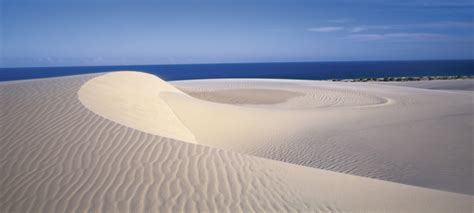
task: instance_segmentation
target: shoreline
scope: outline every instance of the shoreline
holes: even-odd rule
[[[379,78],[371,77],[364,78],[332,79],[306,79],[284,78],[257,78],[253,77],[237,78],[232,77],[214,78],[183,79],[181,80],[165,80],[171,82],[181,81],[204,80],[215,80],[234,79],[239,80],[246,79],[269,80],[293,80],[316,81],[343,82],[409,82],[422,81],[445,80],[474,80],[474,75],[453,75],[451,76],[408,76],[386,77],[377,77]],[[0,80],[0,84],[16,83],[30,81],[61,78],[87,76],[101,75],[114,72],[121,72],[119,71],[104,71],[106,72],[88,73],[83,73],[70,75],[54,76],[48,77],[34,78],[11,80]],[[157,77],[161,77],[155,74],[149,73]],[[143,72],[141,71],[134,71],[137,72]]]
[[[389,77],[369,78],[365,78],[343,79],[333,79],[327,81],[338,82],[401,82],[418,81],[422,81],[443,80],[469,80],[474,79],[474,75],[457,75],[455,76],[409,76]]]

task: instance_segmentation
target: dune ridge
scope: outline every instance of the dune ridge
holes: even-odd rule
[[[465,212],[472,212],[472,196],[417,187],[299,166],[192,143],[188,143],[150,133],[124,125],[98,114],[82,104],[78,92],[87,82],[106,75],[88,75],[0,84],[0,102],[2,110],[0,117],[1,130],[0,139],[0,212],[62,212],[66,211],[111,212],[273,212]],[[171,103],[173,98],[189,100],[190,97],[176,92],[161,93]],[[120,75],[144,77],[137,73],[114,73]],[[96,97],[110,94],[96,93]]]
[[[187,96],[183,93],[152,74],[133,72],[123,72],[107,74],[95,78],[85,83],[78,92],[79,99],[84,106],[100,115],[123,125],[138,129],[145,132],[188,142],[195,142],[194,136],[174,114],[168,105],[159,97],[161,92],[171,92]],[[106,94],[108,95],[102,96],[96,94]]]

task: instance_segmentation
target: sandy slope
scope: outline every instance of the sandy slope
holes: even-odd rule
[[[134,73],[131,81],[129,75],[106,75],[92,79],[84,84],[84,85],[78,93],[81,103],[98,114],[117,123],[149,133],[188,142],[195,142],[194,136],[182,123],[175,115],[172,110],[159,96],[159,92],[172,92],[186,96],[184,93],[153,75],[144,73]],[[106,95],[97,95],[99,94],[108,94]]]
[[[50,212],[79,211],[138,212],[142,211],[165,212],[223,211],[242,212],[290,212],[294,211],[311,212],[358,212],[363,211],[382,212],[472,212],[472,196],[440,191],[371,179],[289,164],[196,144],[186,143],[158,135],[168,130],[159,123],[149,123],[157,126],[159,130],[148,133],[138,126],[132,126],[135,121],[125,121],[118,117],[125,115],[100,112],[104,106],[99,98],[106,99],[123,95],[137,94],[133,91],[121,91],[120,95],[105,87],[100,94],[97,86],[95,96],[82,96],[83,105],[79,99],[78,91],[88,80],[93,79],[95,75],[0,83],[0,175],[0,212]],[[205,103],[178,92],[167,90],[159,95],[169,105],[179,105],[182,100],[194,100],[186,103],[188,108],[200,109]],[[112,81],[117,79],[144,83],[142,74],[130,73],[115,73],[106,77],[105,85],[127,89],[127,83],[116,84]],[[352,106],[359,102],[367,105],[388,104],[383,99],[361,95],[368,100],[333,101],[329,97],[327,103],[338,103],[342,106]],[[131,118],[148,120],[136,109],[142,109],[140,105],[133,107],[122,103],[137,104],[137,97],[127,97],[126,101],[113,99],[121,107],[130,107]],[[227,144],[237,135],[229,135],[220,143]],[[228,105],[217,104],[211,107],[225,111]],[[280,119],[296,116],[299,120],[305,117],[289,113]],[[183,133],[183,128],[174,131],[177,136]],[[115,111],[117,105],[109,105],[109,109]],[[196,134],[196,142],[202,144],[200,137]],[[259,108],[258,112],[275,110]],[[88,109],[92,106],[100,115]],[[193,134],[195,129],[185,125]],[[280,102],[283,108],[291,107]],[[173,113],[178,114],[177,110],[172,107]],[[217,111],[213,118],[220,116]],[[151,89],[150,93],[160,93]],[[159,81],[148,79],[153,83]]]
[[[474,122],[473,107],[474,92],[441,91],[360,83],[330,82],[322,81],[268,80],[236,80],[200,80],[172,82],[172,84],[187,91],[198,91],[202,94],[207,92],[207,98],[212,97],[214,102],[227,103],[232,100],[239,106],[201,101],[187,97],[176,95],[165,98],[181,120],[194,134],[200,143],[291,163],[413,185],[469,194],[473,194],[473,126]],[[298,92],[303,94],[280,103],[255,105],[254,102],[245,104],[247,97],[233,95],[226,97],[214,93],[229,90],[264,89],[269,90],[274,89]],[[193,109],[189,110],[186,103],[193,103]]]

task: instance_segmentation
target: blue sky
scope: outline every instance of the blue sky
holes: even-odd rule
[[[7,67],[141,64],[231,63],[240,62],[313,61],[384,60],[451,59],[474,59],[473,47],[474,39],[474,2],[470,0],[421,0],[417,1],[349,0],[318,1],[300,0],[230,0],[212,1],[208,0],[192,1],[176,0],[172,1],[112,0],[79,1],[75,0],[49,1],[1,0],[0,66]]]

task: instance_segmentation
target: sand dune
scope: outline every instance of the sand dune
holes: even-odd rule
[[[394,96],[365,93],[367,89],[362,83],[358,91],[344,84],[329,85],[326,91],[335,90],[347,95],[339,99],[333,94],[313,96],[315,100],[297,100],[302,96],[290,97],[284,102],[254,106],[254,101],[247,105],[232,105],[199,100],[177,91],[153,76],[131,72],[120,72],[104,75],[89,75],[7,83],[0,83],[0,130],[0,212],[168,212],[398,212],[472,212],[472,196],[365,178],[261,158],[237,152],[233,143],[245,143],[236,139],[248,139],[255,142],[251,137],[270,137],[265,141],[244,147],[254,154],[295,149],[294,154],[287,151],[283,155],[300,155],[303,144],[291,144],[301,139],[314,152],[313,140],[304,141],[305,137],[314,138],[308,131],[332,124],[336,118],[345,118],[350,126],[359,121],[349,116],[331,114],[329,109],[348,108],[360,110],[377,107],[393,107],[395,112],[405,105],[427,104],[410,98],[398,105],[397,95],[403,96],[388,86],[384,92]],[[255,121],[254,130],[248,127],[237,128],[235,133],[250,133],[246,135],[230,134],[226,136],[224,127],[218,128],[218,124],[234,124],[228,128],[251,123]],[[352,155],[359,154],[369,146],[358,147],[361,141],[353,144],[337,144],[347,151],[359,151]],[[200,82],[179,82],[188,89],[199,88]],[[435,160],[451,163],[461,161],[454,155],[452,160],[444,158]],[[307,127],[301,123],[317,117],[320,124],[309,123]],[[314,82],[282,81],[283,85],[289,82],[305,86]],[[285,142],[283,129],[295,135]],[[195,137],[191,144],[175,139],[182,138],[189,139],[191,134]],[[332,146],[325,144],[322,151],[332,154]],[[307,117],[313,110],[308,105],[324,111]],[[223,81],[231,88],[238,88],[238,83]],[[151,119],[165,117],[159,121],[171,122],[169,126]],[[340,156],[336,156],[331,162],[338,166]],[[455,150],[466,148],[454,141]],[[195,117],[203,119],[195,125],[191,122]],[[244,82],[246,88],[260,84]],[[375,154],[387,144],[367,153]],[[222,114],[232,112],[235,120]],[[432,93],[429,100],[436,101],[437,95]],[[460,154],[446,147],[448,154]],[[274,117],[263,126],[264,118]],[[445,108],[454,107],[460,103],[453,103]],[[262,81],[262,85],[278,83]],[[462,97],[453,97],[452,101],[459,101]],[[419,149],[425,157],[433,157]],[[443,171],[449,174],[458,174],[454,171]],[[351,98],[359,95],[363,100]],[[286,130],[283,125],[277,122],[286,122]],[[412,160],[408,153],[406,161]],[[139,81],[141,86],[132,86]],[[149,103],[155,107],[146,108]],[[322,154],[321,161],[327,161]],[[214,130],[217,136],[211,137]],[[206,145],[226,148],[220,149]],[[308,158],[316,160],[315,155]],[[213,116],[205,119],[201,116]]]
[[[474,94],[469,92],[449,92],[372,84],[318,81],[274,80],[228,80],[199,80],[176,82],[171,83],[186,91],[208,92],[211,97],[214,93],[228,89],[274,89],[294,91],[304,94],[281,103],[256,105],[248,104],[235,105],[219,104],[234,101],[236,96],[221,96],[213,103],[176,95],[165,99],[184,123],[194,134],[200,143],[291,163],[413,185],[469,194],[473,194],[473,177],[472,132],[474,120],[472,102]],[[185,103],[193,103],[193,110],[188,110]],[[210,116],[214,119],[202,119]],[[241,104],[246,101],[238,100]]]
[[[144,73],[130,73],[124,72],[120,75],[108,74],[93,79],[87,82],[78,92],[79,98],[84,105],[89,109],[104,117],[121,124],[130,127],[149,133],[188,142],[195,142],[194,136],[182,123],[174,114],[170,108],[159,96],[159,92],[173,92],[184,96],[185,94],[153,75]],[[96,94],[108,94],[101,96]]]

